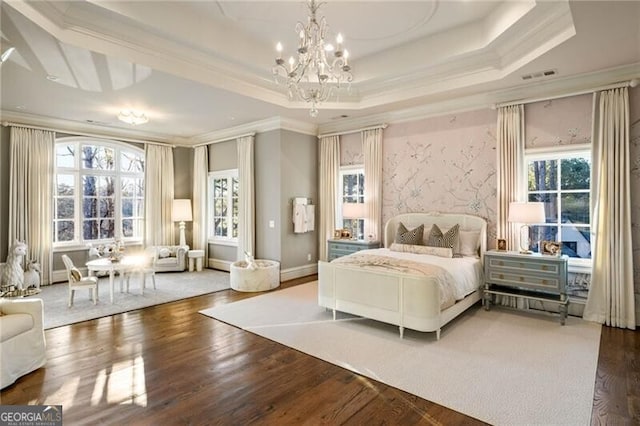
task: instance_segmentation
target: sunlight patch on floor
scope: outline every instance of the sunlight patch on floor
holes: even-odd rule
[[[114,364],[109,370],[103,369],[98,373],[92,395],[91,402],[92,407],[105,403],[110,404],[131,404],[146,407],[147,403],[145,378],[144,359],[140,356],[136,356],[135,358]]]

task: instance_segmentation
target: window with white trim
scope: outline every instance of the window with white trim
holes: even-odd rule
[[[143,234],[144,206],[144,151],[128,144],[114,141],[106,141],[80,137],[71,137],[56,140],[55,156],[53,242],[56,247],[109,242],[117,240],[142,242]]]
[[[337,223],[342,223],[343,228],[351,231],[356,227],[358,235],[354,236],[359,239],[363,239],[364,233],[364,219],[343,219],[342,214],[342,208],[344,203],[364,203],[364,187],[365,183],[364,168],[361,166],[345,166],[340,168],[340,186],[341,190],[339,194],[337,206],[338,210],[338,219]]]
[[[209,218],[208,223],[209,241],[218,244],[237,245],[238,239],[238,192],[239,188],[238,179],[238,169],[209,172]]]
[[[579,259],[590,260],[592,251],[590,205],[590,195],[591,155],[589,150],[574,150],[570,151],[526,154],[527,174],[527,200],[534,202],[543,202],[545,206],[546,223],[532,226],[533,237],[531,250],[538,251],[541,241],[556,241],[562,243],[562,254],[569,256],[573,264]]]

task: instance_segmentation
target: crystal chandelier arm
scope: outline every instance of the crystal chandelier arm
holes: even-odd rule
[[[343,82],[348,83],[350,88],[353,77],[351,73],[351,68],[348,64],[348,51],[343,49],[343,39],[340,33],[336,38],[337,48],[325,44],[325,38],[328,28],[325,17],[316,18],[316,12],[325,3],[317,3],[313,0],[308,1],[309,14],[306,25],[301,22],[297,22],[295,30],[298,37],[297,58],[290,58],[288,65],[282,58],[282,45],[278,44],[277,51],[276,64],[272,69],[276,83],[286,83],[290,99],[296,97],[313,105],[310,111],[312,118],[318,115],[317,105],[327,100],[333,93],[336,88],[340,89]],[[327,58],[327,51],[333,51],[333,58]]]

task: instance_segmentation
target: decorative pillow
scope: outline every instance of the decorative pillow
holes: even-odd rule
[[[480,232],[476,231],[471,231],[459,230],[459,253],[464,256],[478,257],[478,253],[480,245]]]
[[[158,254],[159,258],[165,258],[170,256],[171,254],[171,250],[168,248],[164,247],[160,249],[159,248]]]
[[[432,247],[420,245],[416,245],[396,243],[392,243],[390,247],[390,251],[403,252],[407,252],[417,254],[424,254],[442,257],[451,258],[453,257],[453,251],[451,248],[443,247]]]
[[[439,227],[435,223],[431,229],[427,243],[428,246],[436,247],[440,247],[457,248],[458,244],[459,229],[459,225],[457,224],[451,228],[445,233],[443,234]]]
[[[402,244],[421,245],[422,243],[423,236],[424,230],[424,225],[421,225],[411,230],[407,230],[407,229],[403,223],[399,223],[395,239],[395,242]]]
[[[75,281],[80,281],[82,277],[82,275],[80,271],[75,267],[73,267],[72,269],[71,267],[70,273],[72,277]]]

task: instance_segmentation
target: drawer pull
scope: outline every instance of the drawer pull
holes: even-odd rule
[[[542,283],[544,285],[548,284],[548,282],[545,278],[544,280],[543,278]]]
[[[520,276],[522,277],[519,277],[519,281],[523,282],[524,281],[524,277]]]
[[[547,265],[542,265],[542,270],[545,271],[549,268],[548,267]]]
[[[499,279],[504,279],[504,275],[503,274],[499,274]]]
[[[499,261],[496,263],[500,266],[503,266],[504,264],[504,262],[503,261]]]

